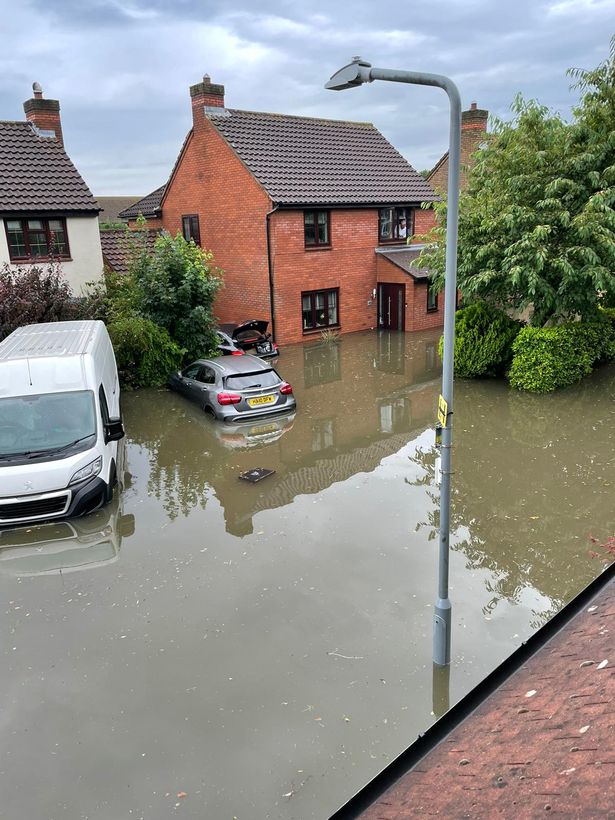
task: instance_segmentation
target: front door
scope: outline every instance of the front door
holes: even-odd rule
[[[404,331],[405,327],[405,285],[393,283],[379,283],[378,288],[378,326],[383,329]]]

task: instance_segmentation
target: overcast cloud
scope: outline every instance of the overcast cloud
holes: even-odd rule
[[[143,195],[165,182],[191,122],[188,87],[209,72],[213,82],[225,84],[228,107],[373,122],[417,169],[431,167],[446,149],[448,121],[447,99],[440,90],[380,83],[341,93],[326,92],[322,85],[334,71],[358,53],[380,67],[409,68],[447,74],[458,83],[465,109],[471,101],[506,119],[513,96],[519,91],[568,116],[576,99],[565,73],[568,66],[591,68],[607,57],[610,36],[615,32],[615,0],[437,0],[388,4],[359,0],[351,3],[239,0],[233,3],[204,0],[0,0],[0,119],[24,119],[22,102],[31,96],[31,82],[40,81],[46,97],[60,99],[66,149],[96,195]]]

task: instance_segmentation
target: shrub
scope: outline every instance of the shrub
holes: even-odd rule
[[[574,384],[590,373],[595,363],[615,356],[615,326],[609,318],[597,319],[592,322],[575,322],[544,328],[526,327],[522,329],[513,344],[514,357],[509,375],[510,383],[515,388],[540,393],[548,392]]]
[[[212,310],[214,299],[221,285],[220,272],[214,267],[212,253],[199,248],[192,240],[188,242],[179,234],[175,237],[162,233],[156,240],[152,254],[144,244],[142,250],[134,255],[130,265],[130,274],[138,291],[139,311],[158,325],[165,328],[191,359],[217,354],[216,322]]]
[[[73,299],[70,287],[63,275],[59,263],[50,263],[47,267],[32,266],[12,268],[7,264],[0,268],[0,341],[20,326],[33,323],[58,321],[68,318],[72,318],[71,313]]]
[[[506,370],[512,359],[512,344],[522,326],[520,322],[513,320],[502,311],[484,302],[476,302],[456,312],[455,319],[455,340],[454,359],[455,375],[464,378],[471,378],[502,375]],[[442,339],[439,352],[442,356]]]
[[[134,387],[156,386],[165,383],[170,373],[179,368],[185,351],[173,341],[167,331],[148,319],[133,315],[120,317],[109,323],[107,328],[112,341],[119,373],[123,384]]]

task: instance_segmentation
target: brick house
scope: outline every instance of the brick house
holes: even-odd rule
[[[408,249],[408,241],[433,226],[433,210],[420,207],[438,198],[431,187],[371,124],[226,109],[223,85],[213,84],[208,77],[190,88],[193,122],[168,182],[121,214],[132,226],[139,212],[148,218],[148,226],[178,232],[209,249],[224,272],[224,286],[214,306],[221,323],[252,318],[267,318],[279,343],[299,342],[329,327],[348,332],[378,327],[406,331],[442,326],[443,300],[429,298],[426,272],[408,268],[415,251]]]
[[[45,265],[52,257],[61,263],[62,271],[74,292],[78,294],[85,284],[101,277],[103,266],[98,220],[99,207],[88,187],[64,150],[58,100],[44,99],[40,85],[34,83],[33,97],[24,103],[26,121],[0,121],[0,256],[0,265],[7,263],[12,267],[35,264]]]
[[[462,111],[461,128],[460,161],[460,186],[463,191],[467,186],[467,172],[472,163],[472,155],[477,151],[484,140],[487,129],[488,111],[484,109],[478,109],[476,102],[472,102],[469,110]],[[427,179],[436,192],[446,193],[448,188],[448,150],[436,164],[427,177]]]

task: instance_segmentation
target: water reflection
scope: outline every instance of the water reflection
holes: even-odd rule
[[[109,505],[84,517],[51,523],[0,530],[0,572],[20,577],[57,574],[104,566],[117,560],[123,539],[132,535],[135,528],[134,514],[123,514],[123,503],[120,492],[116,490],[113,500]]]
[[[317,493],[360,472],[372,472],[385,457],[397,452],[432,420],[438,387],[439,362],[425,352],[437,342],[437,333],[416,338],[403,334],[377,334],[377,345],[385,352],[374,357],[374,335],[370,333],[286,351],[275,366],[295,388],[299,409],[293,417],[252,426],[222,425],[206,417],[199,409],[172,392],[161,391],[127,397],[127,428],[133,441],[147,449],[150,465],[150,493],[160,500],[170,520],[188,514],[196,506],[204,508],[212,491],[223,506],[227,532],[240,537],[253,533],[253,517],[257,512],[287,505],[298,495]],[[239,485],[238,474],[257,465],[275,470],[275,476],[255,486]]]
[[[451,527],[458,534],[454,548],[463,552],[470,568],[490,571],[484,586],[490,597],[482,607],[485,618],[493,617],[501,600],[528,604],[534,611],[532,626],[536,629],[600,571],[589,559],[589,533],[609,534],[615,527],[612,499],[614,433],[609,422],[615,383],[612,369],[606,369],[574,388],[548,397],[534,396],[511,391],[503,384],[488,382],[459,382],[456,386],[456,418]],[[427,528],[430,540],[436,537],[438,522],[438,494],[434,479],[436,449],[418,450],[411,459],[422,471],[415,483],[425,485],[431,504],[418,528]],[[579,536],[579,521],[585,521],[586,530]]]

